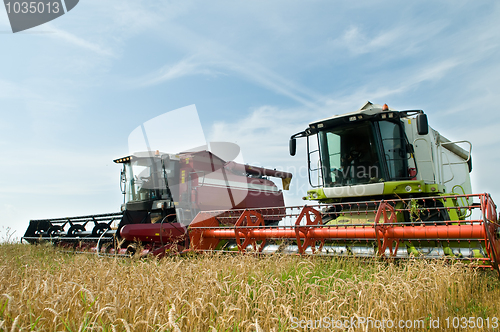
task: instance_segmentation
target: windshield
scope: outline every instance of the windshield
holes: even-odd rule
[[[318,133],[322,166],[323,180],[325,187],[374,183],[404,178],[406,174],[405,170],[406,156],[404,141],[398,124],[386,121],[372,122],[367,121],[324,130]]]
[[[166,174],[161,158],[155,157],[143,157],[141,158],[133,158],[130,163],[125,164],[125,180],[126,184],[125,193],[125,202],[152,200],[169,198],[169,193],[167,183],[164,175]]]

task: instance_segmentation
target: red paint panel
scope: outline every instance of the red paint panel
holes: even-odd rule
[[[153,242],[158,243],[162,243],[184,241],[187,231],[186,227],[179,223],[157,223],[155,224],[130,224],[123,227],[120,232],[121,237],[129,241]]]

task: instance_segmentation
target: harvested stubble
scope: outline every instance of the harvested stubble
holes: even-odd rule
[[[172,257],[159,260],[151,259],[144,260],[100,257],[89,255],[63,253],[51,247],[5,244],[0,246],[0,330],[81,331],[95,330],[112,331],[285,331],[294,326],[292,317],[304,321],[331,318],[371,317],[375,320],[424,320],[451,317],[500,317],[500,284],[492,273],[474,270],[461,264],[417,260],[393,263],[374,260],[338,259],[313,257],[281,256],[255,257],[251,255],[195,255],[191,257]],[[366,330],[365,325],[352,330]]]

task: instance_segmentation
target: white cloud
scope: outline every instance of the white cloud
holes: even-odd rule
[[[54,33],[49,35],[50,36],[62,40],[80,48],[84,49],[103,56],[110,57],[114,57],[116,56],[112,50],[99,44],[90,42],[74,34],[70,33],[65,30],[57,28],[50,24],[45,24],[44,30]]]
[[[0,79],[0,99],[13,99],[23,97],[27,97],[25,89],[19,86],[17,83],[5,80]]]
[[[93,214],[119,211],[122,198],[119,187],[119,178],[120,166],[112,163],[111,158],[106,151],[79,151],[47,146],[42,149],[23,149],[12,141],[10,146],[5,147],[2,151],[2,162],[0,169],[2,176],[0,180],[0,194],[2,213],[0,217],[0,227],[9,227],[16,231],[16,236],[22,236],[28,225],[30,219],[54,218],[67,216]]]
[[[171,25],[171,30],[176,32],[175,36],[183,45],[187,40],[191,41],[184,47],[197,55],[188,57],[173,65],[167,64],[155,72],[137,80],[133,85],[143,86],[159,84],[174,79],[189,75],[197,75],[199,74],[217,76],[216,75],[235,73],[240,75],[245,79],[258,84],[277,93],[288,97],[310,108],[314,108],[318,106],[316,103],[321,100],[325,99],[325,97],[274,72],[262,64],[255,62],[250,58],[242,55],[227,46],[201,36],[191,31],[184,27]]]
[[[435,65],[426,66],[422,68],[418,68],[420,73],[415,73],[414,79],[410,79],[410,85],[421,83],[427,81],[440,79],[444,77],[446,73],[460,65],[460,61],[452,58],[449,58]]]
[[[314,108],[318,107],[317,102],[326,98],[299,84],[277,74],[261,65],[254,62],[249,59],[245,59],[236,56],[231,60],[225,63],[226,67],[230,68],[235,72],[242,75],[247,79],[256,83],[277,93],[285,96],[309,108]]]
[[[355,55],[374,54],[378,62],[381,56],[385,61],[403,56],[410,56],[421,51],[419,46],[430,40],[442,31],[445,27],[446,23],[440,21],[428,22],[424,25],[418,24],[414,17],[406,21],[400,22],[391,22],[380,25],[381,29],[367,29],[361,24],[351,25],[346,29],[337,37],[331,38],[325,45],[325,51],[331,54],[337,54],[341,57],[346,57],[341,53],[345,50],[349,51],[348,56]]]
[[[155,85],[186,76],[197,75],[206,75],[215,76],[219,74],[217,71],[207,68],[206,64],[198,60],[196,56],[190,56],[172,65],[168,64],[162,67],[154,72],[133,81],[131,85],[135,87],[140,86],[148,86]]]
[[[190,10],[194,9],[193,1],[185,0],[181,2],[163,1],[154,2],[150,1],[123,0],[117,1],[109,1],[93,0],[95,4],[98,8],[99,14],[109,21],[109,28],[114,32],[122,36],[129,36],[147,31],[149,33],[159,32],[163,28],[168,27],[168,22],[185,15],[189,15]]]

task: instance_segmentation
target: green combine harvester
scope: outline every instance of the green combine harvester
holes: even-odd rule
[[[303,199],[311,203],[303,207],[287,207],[280,226],[276,228],[263,227],[261,215],[265,210],[243,211],[239,221],[240,226],[230,230],[213,227],[220,224],[223,218],[206,214],[197,218],[191,225],[192,247],[202,250],[209,250],[220,247],[221,242],[236,238],[239,250],[244,251],[249,246],[262,252],[278,252],[366,257],[419,258],[451,258],[469,261],[480,266],[498,270],[498,256],[500,252],[500,226],[497,219],[496,208],[489,194],[473,194],[470,181],[472,144],[467,141],[450,141],[428,125],[427,115],[421,110],[396,111],[385,105],[376,105],[368,102],[357,111],[313,122],[303,131],[291,136],[289,148],[292,156],[296,155],[296,139],[307,140],[307,159],[310,189]]]

